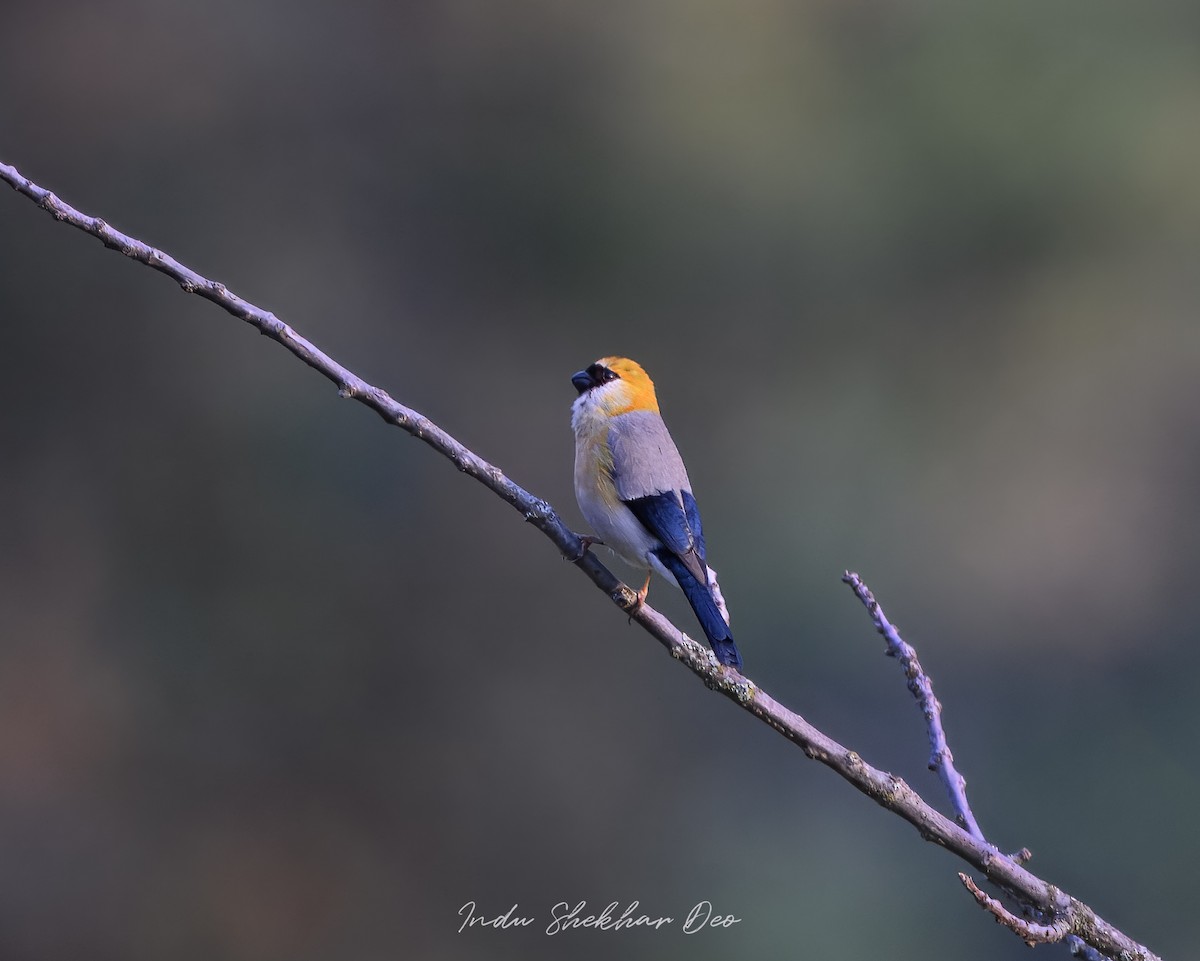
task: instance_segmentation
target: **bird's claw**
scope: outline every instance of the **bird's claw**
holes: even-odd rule
[[[632,623],[633,618],[644,605],[646,600],[646,591],[634,592],[634,599],[631,605],[625,609],[629,617],[629,622]]]
[[[570,561],[572,563],[578,563],[588,553],[591,546],[595,544],[603,545],[604,542],[599,538],[591,535],[579,535],[580,549],[577,555],[573,557],[564,556],[564,560]]]
[[[647,597],[651,574],[648,572],[646,580],[642,588],[634,593],[634,599],[631,605],[626,608],[631,623],[635,614],[644,606]]]

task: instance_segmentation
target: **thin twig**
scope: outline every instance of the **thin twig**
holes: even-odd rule
[[[885,639],[888,655],[896,657],[904,669],[908,688],[918,702],[925,717],[931,749],[929,769],[937,772],[948,792],[958,822],[975,838],[986,843],[986,839],[971,810],[966,795],[965,778],[957,771],[941,719],[941,705],[934,694],[931,680],[922,667],[913,648],[901,638],[898,631],[887,618],[879,604],[857,573],[846,571],[842,577],[866,608],[879,634]]]
[[[967,874],[959,872],[959,878],[981,907],[990,912],[997,922],[1015,932],[1030,946],[1040,943],[1052,943],[1060,941],[1067,936],[1069,929],[1068,919],[1062,918],[1052,924],[1037,924],[1013,915],[997,900],[984,893]]]
[[[644,604],[638,606],[635,592],[616,578],[591,552],[583,551],[581,539],[564,524],[550,505],[509,480],[498,468],[479,457],[423,415],[403,405],[335,361],[273,315],[229,292],[225,287],[202,276],[166,254],[116,230],[98,218],[85,215],[18,173],[13,167],[0,163],[0,178],[56,217],[101,240],[105,245],[174,278],[186,292],[198,294],[259,329],[337,385],[340,396],[356,398],[391,423],[428,444],[511,505],[544,534],[605,593],[712,689],[720,692],[796,744],[810,757],[828,766],[861,791],[914,826],[922,837],[951,851],[1021,900],[1066,922],[1069,930],[1103,953],[1136,961],[1158,961],[1157,956],[1099,917],[1089,907],[1032,874],[929,806],[901,779],[871,765],[779,703],[741,674],[719,664],[709,650],[680,632],[666,617]]]

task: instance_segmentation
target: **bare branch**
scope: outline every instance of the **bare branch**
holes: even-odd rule
[[[1068,945],[1069,951],[1073,956],[1082,958],[1086,961],[1111,961],[1110,958],[1089,945],[1077,936],[1071,935],[1064,939]]]
[[[986,840],[970,808],[966,795],[965,780],[955,767],[953,757],[941,720],[941,705],[934,694],[931,680],[922,667],[913,648],[905,642],[887,618],[879,604],[857,573],[846,571],[842,577],[867,609],[879,634],[885,638],[888,655],[897,658],[904,670],[908,688],[918,702],[925,716],[931,748],[931,755],[928,763],[929,769],[937,772],[948,792],[958,821],[972,836],[981,841]]]
[[[997,900],[984,893],[967,874],[959,872],[958,877],[980,906],[991,913],[997,922],[1015,932],[1031,947],[1039,943],[1051,943],[1061,941],[1069,932],[1069,921],[1063,918],[1050,925],[1034,923],[1016,916],[1010,912]]]
[[[0,178],[53,215],[102,241],[105,245],[174,278],[186,292],[198,294],[259,329],[337,385],[340,395],[359,400],[388,422],[421,439],[515,508],[619,606],[711,688],[721,693],[795,743],[810,757],[829,767],[863,793],[913,825],[922,837],[951,851],[1022,902],[1056,920],[1053,927],[1075,935],[1103,954],[1129,961],[1158,961],[1157,956],[1093,913],[1089,907],[1036,876],[924,802],[901,778],[876,768],[784,706],[735,670],[720,665],[710,651],[679,631],[666,617],[645,604],[637,606],[635,592],[613,575],[592,553],[584,550],[581,538],[570,530],[546,501],[530,494],[423,415],[403,405],[341,365],[272,314],[248,302],[161,252],[66,204],[7,165],[0,163]]]

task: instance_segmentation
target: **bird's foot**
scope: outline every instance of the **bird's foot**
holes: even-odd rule
[[[634,599],[631,605],[626,608],[631,623],[634,615],[645,605],[652,572],[648,572],[646,580],[642,588],[634,593]]]
[[[577,555],[573,557],[569,557],[565,555],[563,559],[577,564],[589,551],[591,546],[597,544],[603,546],[604,542],[600,538],[590,535],[580,535],[580,549]]]

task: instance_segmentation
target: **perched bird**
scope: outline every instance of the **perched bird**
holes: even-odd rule
[[[653,382],[639,364],[624,357],[605,357],[571,376],[579,395],[572,405],[572,424],[576,441],[574,483],[579,507],[600,541],[633,566],[647,571],[646,582],[638,596],[641,603],[647,592],[653,569],[681,587],[720,663],[740,668],[742,662],[728,625],[729,618],[714,571],[707,565],[705,544],[699,513],[684,464],[661,416]]]

